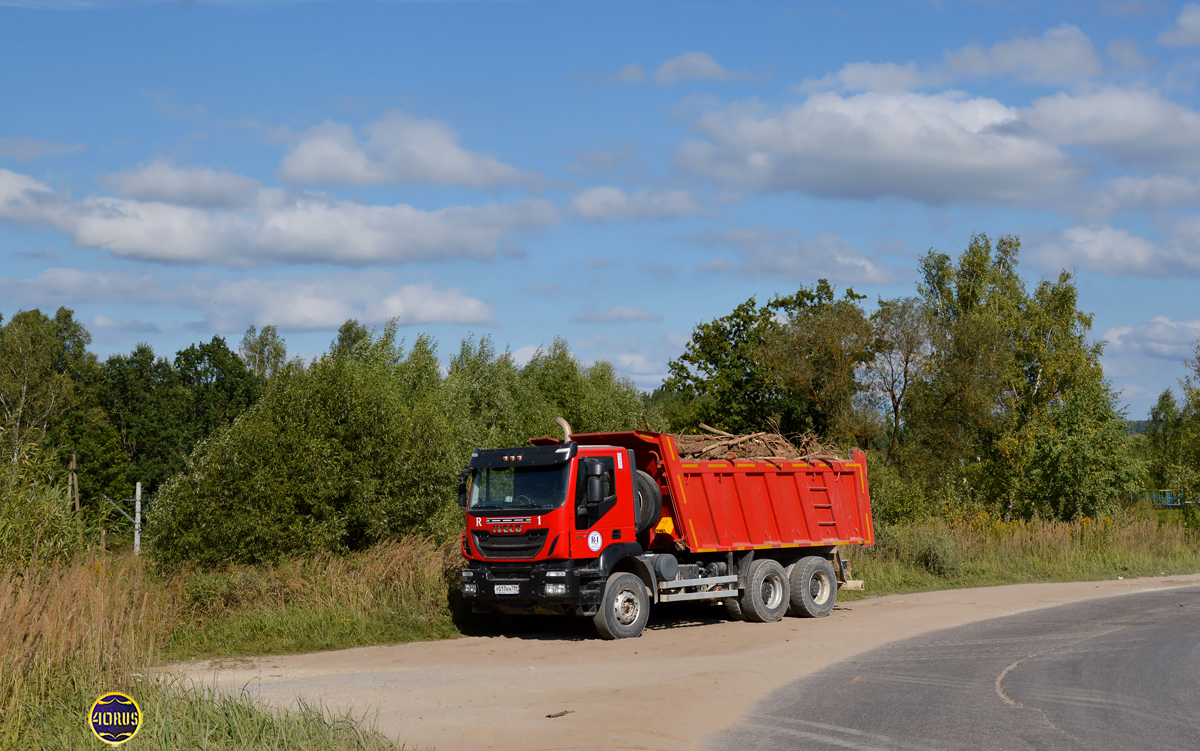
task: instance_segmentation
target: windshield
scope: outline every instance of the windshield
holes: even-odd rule
[[[525,509],[548,510],[558,508],[566,499],[569,463],[548,466],[479,468],[474,471],[469,504],[469,508],[483,510],[508,510]]]

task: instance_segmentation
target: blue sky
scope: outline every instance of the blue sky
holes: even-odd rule
[[[140,2],[0,0],[0,312],[69,305],[88,326],[101,356],[147,341],[162,355],[217,333],[235,345],[248,325],[279,325],[293,354],[319,354],[348,316],[374,326],[397,316],[408,339],[429,331],[448,356],[466,334],[488,335],[522,359],[561,334],[585,361],[608,359],[645,389],[657,386],[696,323],[724,314],[751,295],[764,299],[825,278],[875,298],[914,294],[917,258],[930,247],[956,256],[975,232],[1023,237],[1022,271],[1029,282],[1076,270],[1082,308],[1095,314],[1093,336],[1108,341],[1104,366],[1136,418],[1185,372],[1181,362],[1200,333],[1200,102],[1200,5],[1141,2],[832,4],[679,2]]]

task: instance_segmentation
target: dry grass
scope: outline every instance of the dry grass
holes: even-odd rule
[[[262,651],[265,644],[291,652],[323,639],[357,644],[450,634],[452,630],[445,601],[444,553],[429,543],[410,540],[378,547],[360,556],[289,562],[267,570],[237,569],[217,573],[182,571],[167,579],[155,575],[141,558],[92,554],[75,562],[0,573],[0,748],[82,748],[96,743],[84,724],[88,706],[103,690],[129,691],[141,704],[147,723],[129,748],[280,749],[383,749],[395,746],[361,722],[347,716],[331,716],[319,707],[284,714],[270,710],[247,697],[220,696],[204,689],[167,686],[147,676],[173,644],[244,654]],[[317,629],[337,634],[325,637],[312,633]]]
[[[447,605],[448,581],[455,579],[461,558],[456,541],[440,548],[428,540],[412,539],[383,543],[349,558],[329,555],[293,559],[268,567],[237,566],[215,571],[179,571],[172,584],[180,590],[180,604],[188,617],[174,629],[167,647],[169,657],[180,658],[300,652],[458,636]]]
[[[865,579],[870,594],[1041,581],[1068,581],[1200,572],[1200,545],[1195,535],[1176,520],[1161,520],[1157,515],[1136,510],[1115,518],[1083,519],[1072,522],[1002,522],[982,516],[950,523],[933,520],[918,524],[877,528],[877,545],[850,552],[857,576]]]

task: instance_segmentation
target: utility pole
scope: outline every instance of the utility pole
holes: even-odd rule
[[[76,453],[72,451],[69,466],[69,492],[74,496],[74,508],[77,516],[81,511],[77,477],[77,468]]]
[[[134,555],[140,555],[141,514],[141,501],[142,487],[141,482],[137,482],[135,489],[135,506],[134,529]]]

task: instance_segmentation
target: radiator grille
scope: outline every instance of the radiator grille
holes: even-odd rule
[[[496,535],[482,531],[476,531],[472,533],[476,549],[484,558],[495,559],[523,559],[534,558],[542,548],[546,541],[548,530],[544,529],[535,529],[522,534],[502,534]]]

